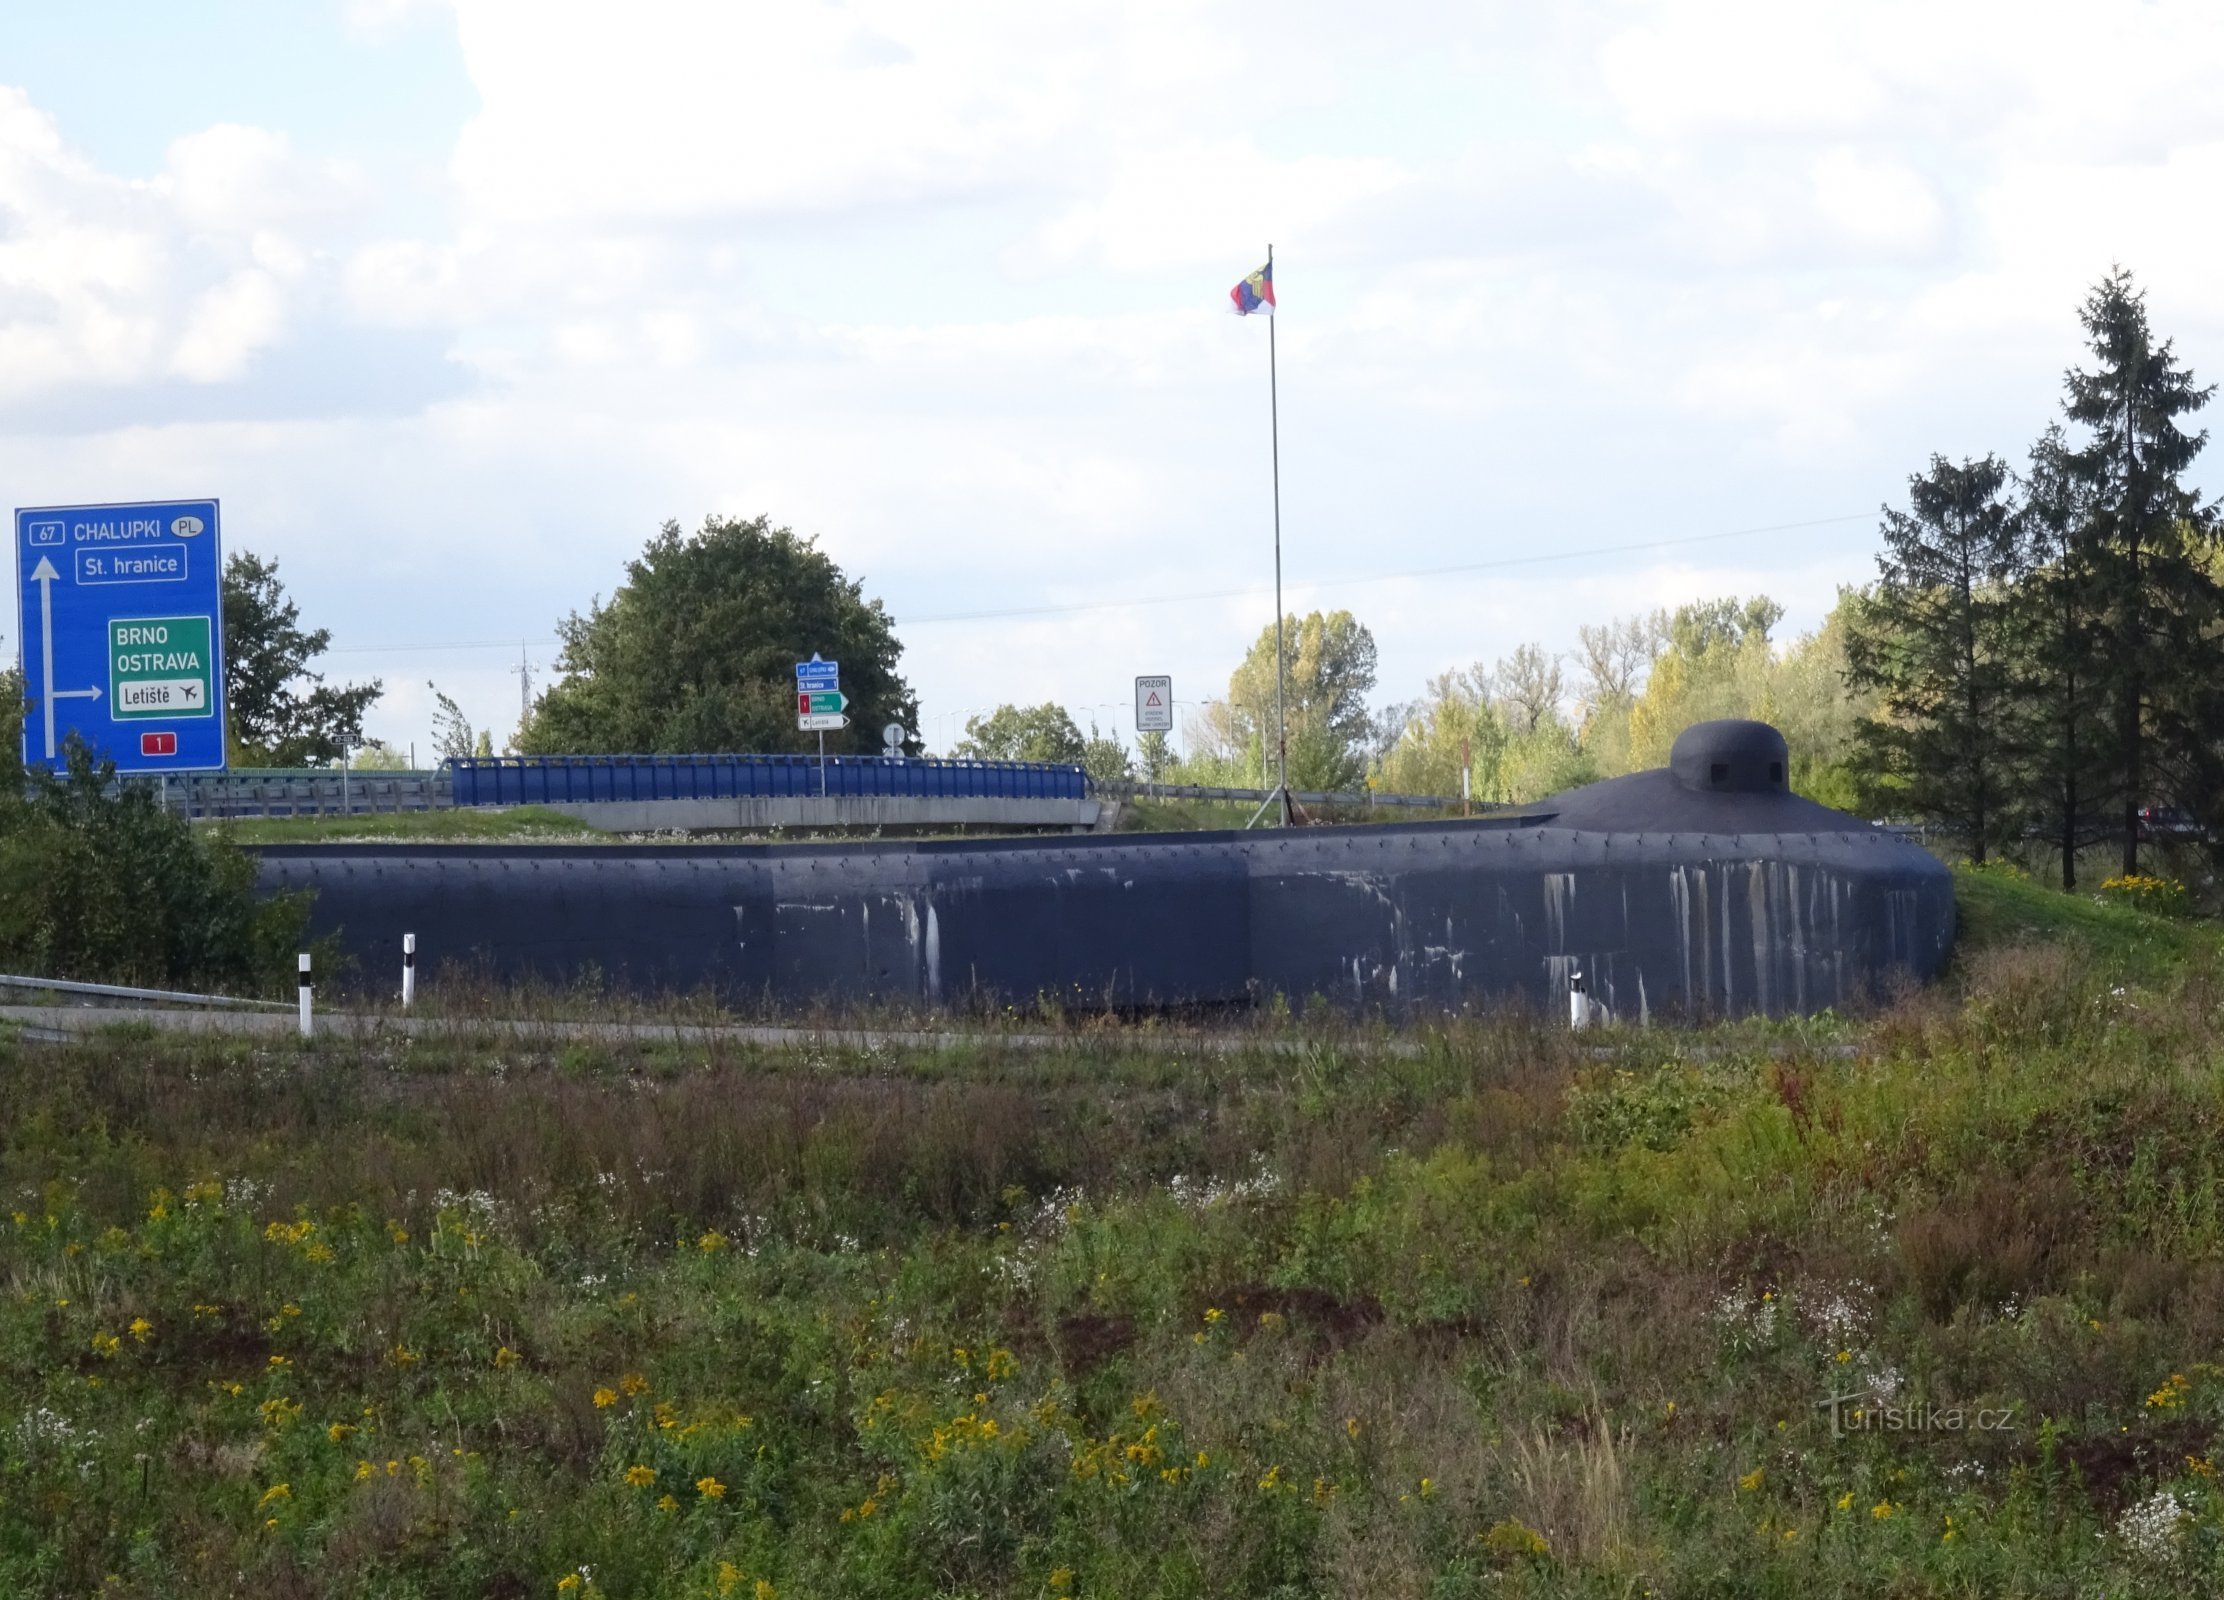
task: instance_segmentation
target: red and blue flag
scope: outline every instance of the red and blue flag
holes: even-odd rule
[[[1241,280],[1230,292],[1233,310],[1236,315],[1262,314],[1273,315],[1276,303],[1273,281],[1273,267],[1270,259],[1267,265]]]

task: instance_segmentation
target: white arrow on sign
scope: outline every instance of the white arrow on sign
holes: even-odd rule
[[[37,583],[41,589],[42,661],[42,700],[44,719],[45,757],[50,761],[57,755],[54,702],[66,698],[100,699],[102,692],[98,687],[74,690],[53,690],[53,664],[51,598],[51,584],[61,577],[48,558],[43,556],[29,576],[29,581]]]

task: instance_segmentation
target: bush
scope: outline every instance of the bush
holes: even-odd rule
[[[0,783],[0,964],[22,973],[86,980],[259,990],[282,980],[306,924],[306,896],[258,900],[253,862],[225,837],[204,835],[158,806],[150,787],[117,782],[112,764],[95,765],[82,743],[72,742],[67,776],[20,769],[17,784]]]

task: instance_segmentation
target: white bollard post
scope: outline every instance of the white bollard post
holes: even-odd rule
[[[1569,1020],[1572,1029],[1580,1030],[1587,1026],[1589,1005],[1585,991],[1583,975],[1579,969],[1571,972],[1569,994]]]
[[[413,1004],[416,982],[415,966],[416,940],[414,933],[404,933],[403,940],[402,1004],[406,1010]]]
[[[298,1029],[300,1037],[309,1038],[313,1034],[311,957],[309,953],[303,952],[298,955]]]

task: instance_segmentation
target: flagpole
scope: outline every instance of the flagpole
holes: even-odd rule
[[[1287,760],[1284,619],[1279,504],[1278,383],[1275,331],[1276,315],[1269,313],[1270,367],[1270,441],[1273,487],[1273,517],[1275,584],[1275,630],[1277,661],[1277,739],[1278,749],[1277,786],[1283,827],[1291,824],[1291,809],[1287,770]],[[1273,263],[1273,246],[1268,244],[1269,282]]]

